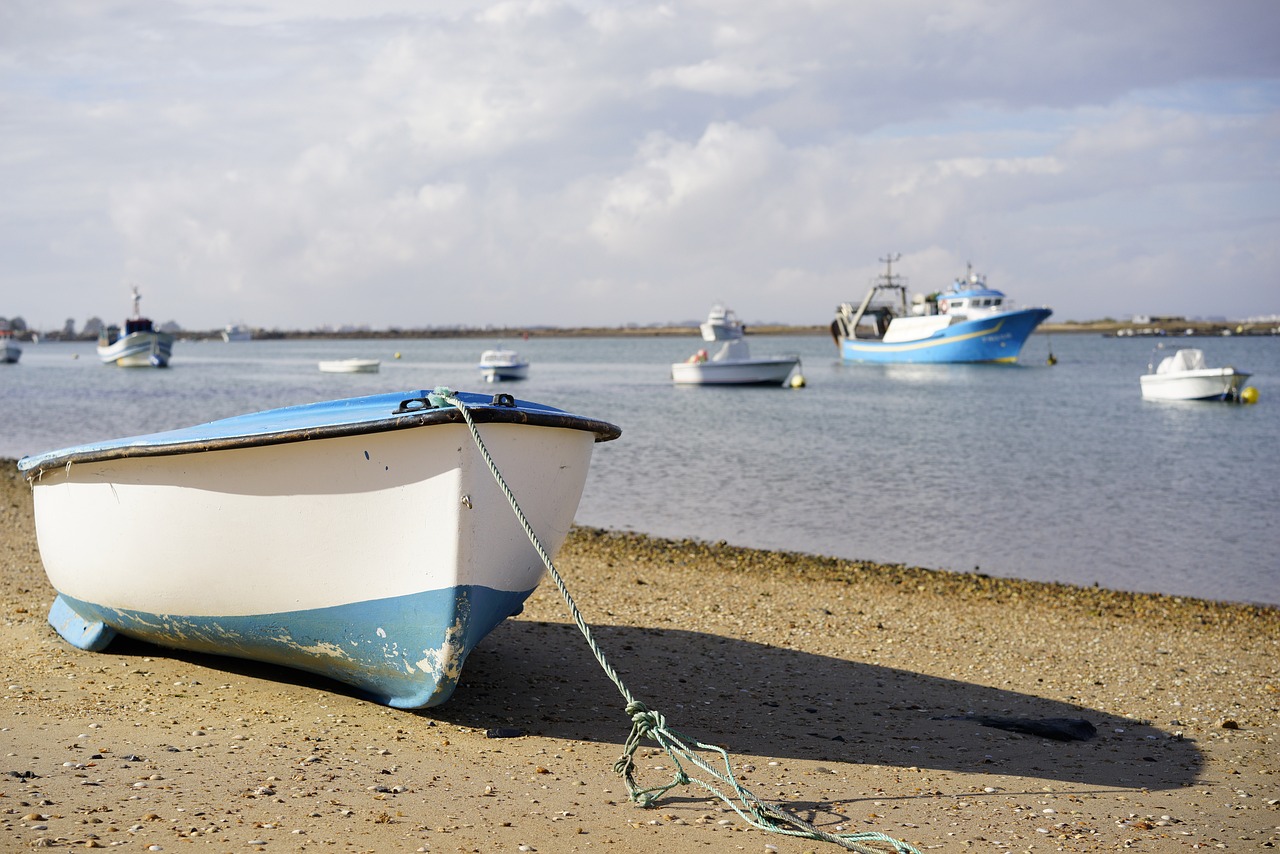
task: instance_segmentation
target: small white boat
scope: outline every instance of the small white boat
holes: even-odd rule
[[[1181,348],[1160,360],[1158,366],[1148,365],[1148,373],[1140,377],[1142,397],[1149,400],[1193,400],[1240,401],[1244,385],[1251,374],[1239,371],[1230,366],[1219,368],[1208,368],[1202,350],[1194,348]]]
[[[123,335],[119,326],[113,324],[104,328],[99,335],[97,352],[101,363],[123,367],[167,367],[171,358],[174,337],[170,334],[155,329],[151,320],[140,315],[140,294],[136,285],[132,290],[133,313],[126,321]]]
[[[18,362],[22,353],[22,349],[14,338],[12,331],[7,322],[0,324],[0,363],[13,364]]]
[[[321,361],[318,363],[319,371],[333,373],[377,373],[380,368],[380,360],[356,358],[348,358],[350,359]]]
[[[794,373],[797,377],[800,360],[798,355],[784,355],[761,358],[753,358],[745,338],[745,327],[731,309],[716,304],[711,310],[706,321],[699,325],[702,338],[709,342],[722,342],[720,348],[713,356],[705,349],[700,349],[684,362],[672,364],[670,370],[672,381],[678,385],[783,385]]]
[[[513,350],[504,348],[485,350],[481,356],[478,365],[482,378],[489,382],[526,379],[530,363]]]
[[[468,653],[497,625],[518,611],[544,575],[544,564],[488,468],[454,399],[462,403],[544,549],[554,556],[570,530],[588,471],[593,445],[621,434],[612,424],[504,395],[481,395],[438,389],[375,395],[253,413],[174,431],[87,444],[26,457],[17,464],[32,486],[38,546],[56,596],[48,621],[66,641],[83,650],[102,651],[117,633],[171,648],[225,655],[292,667],[346,682],[374,700],[404,709],[444,703],[453,691]]]
[[[248,326],[241,324],[228,324],[221,332],[222,341],[229,343],[234,342],[246,342],[252,340],[252,331]]]

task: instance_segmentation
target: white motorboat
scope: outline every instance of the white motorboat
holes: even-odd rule
[[[66,641],[83,650],[102,651],[117,633],[167,647],[268,662],[327,676],[355,687],[372,700],[407,709],[438,705],[452,694],[467,655],[497,624],[517,613],[544,576],[544,565],[464,419],[463,407],[542,547],[553,556],[568,534],[581,496],[595,443],[616,438],[621,431],[611,424],[505,395],[479,395],[437,388],[330,401],[249,414],[173,431],[86,444],[26,457],[17,464],[33,489],[36,534],[43,565],[57,594],[48,621]]]
[[[481,356],[478,366],[482,377],[488,382],[526,379],[530,363],[513,350],[501,347],[484,351]]]
[[[1158,365],[1148,364],[1148,373],[1140,377],[1142,398],[1150,400],[1179,400],[1183,401],[1202,400],[1239,402],[1247,391],[1244,386],[1251,374],[1237,370],[1233,367],[1211,368],[1206,365],[1203,351],[1196,348],[1181,348],[1161,359]]]
[[[380,368],[380,360],[357,358],[347,358],[349,359],[320,361],[318,367],[320,371],[331,373],[377,373]]]
[[[133,313],[126,321],[123,335],[119,326],[113,324],[106,327],[99,334],[97,352],[101,363],[123,367],[167,367],[170,361],[174,339],[173,335],[155,329],[151,320],[140,315],[140,294],[136,285],[132,290]]]
[[[672,364],[670,370],[672,381],[678,385],[783,385],[794,374],[802,385],[799,370],[800,359],[798,355],[781,355],[762,358],[753,358],[745,338],[745,327],[732,309],[717,304],[711,310],[706,321],[700,324],[700,332],[705,341],[722,343],[713,356],[705,349],[700,349],[684,362]]]
[[[227,324],[221,332],[222,341],[230,343],[233,342],[246,342],[252,340],[252,331],[248,326],[241,324]]]
[[[0,363],[13,364],[18,362],[22,353],[22,349],[14,338],[12,331],[7,322],[0,324]]]

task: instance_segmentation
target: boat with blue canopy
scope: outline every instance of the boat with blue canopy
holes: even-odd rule
[[[878,363],[1015,363],[1030,334],[1053,313],[1048,307],[1017,308],[1002,291],[993,288],[969,266],[965,275],[943,291],[927,295],[918,294],[908,301],[907,287],[891,268],[900,255],[881,259],[887,266],[860,304],[844,303],[838,306],[830,329],[843,361]]]

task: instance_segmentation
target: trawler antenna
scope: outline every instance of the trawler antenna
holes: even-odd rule
[[[901,276],[895,276],[892,271],[892,266],[895,262],[899,261],[901,257],[901,253],[896,253],[880,259],[881,262],[886,264],[886,273],[881,277],[885,285],[890,286],[898,284],[897,280]]]

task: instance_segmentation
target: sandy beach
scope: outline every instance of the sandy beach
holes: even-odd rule
[[[576,528],[556,562],[605,654],[631,692],[683,734],[727,748],[744,787],[830,833],[879,831],[931,852],[1272,850],[1280,843],[1280,609],[1013,581]],[[631,727],[622,698],[591,655],[553,584],[543,583],[520,616],[503,624],[471,655],[455,697],[439,708],[403,712],[368,703],[334,682],[252,662],[190,654],[119,639],[103,653],[84,653],[63,642],[45,622],[52,595],[36,548],[30,490],[9,460],[0,462],[0,586],[5,650],[0,721],[6,763],[0,770],[0,849],[118,847],[131,851],[656,851],[837,852],[832,844],[756,831],[696,784],[675,788],[650,809],[634,806],[613,767]],[[1084,719],[1097,731],[1087,740],[1061,741],[991,725],[1010,720]],[[662,785],[673,776],[672,760],[650,745],[638,753],[637,774],[644,785]]]

